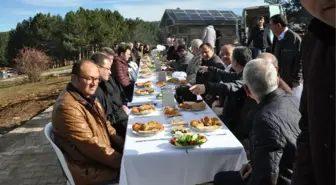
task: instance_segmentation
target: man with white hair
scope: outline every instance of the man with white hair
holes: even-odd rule
[[[202,61],[201,56],[200,50],[199,48],[203,43],[203,41],[199,39],[195,39],[191,41],[191,47],[192,53],[194,56],[189,63],[187,69],[186,68],[187,78],[188,82],[193,85],[196,83],[196,76],[198,69],[199,71],[199,66],[200,66]]]
[[[272,64],[262,59],[255,59],[246,64],[243,74],[243,78],[245,83],[244,87],[248,96],[254,99],[258,104],[257,108],[251,123],[249,140],[250,146],[250,162],[243,165],[239,172],[220,172],[215,175],[214,181],[214,185],[268,185],[290,185],[295,157],[296,143],[296,139],[300,131],[298,124],[297,124],[301,116],[298,109],[299,105],[298,99],[278,88],[278,78],[276,69]]]

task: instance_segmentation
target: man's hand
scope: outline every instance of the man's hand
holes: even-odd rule
[[[205,93],[205,86],[202,84],[197,84],[193,86],[189,89],[193,94],[197,95],[200,95]]]
[[[127,115],[129,114],[129,109],[126,105],[122,105],[122,108]]]
[[[252,173],[252,167],[250,163],[246,163],[248,164],[243,164],[242,168],[240,170],[240,175],[243,180],[245,180],[249,178],[249,177]]]
[[[212,104],[212,108],[216,107],[220,107],[221,105],[221,104],[219,100],[215,100]]]
[[[208,66],[200,66],[199,71],[201,73],[209,72],[208,71]]]

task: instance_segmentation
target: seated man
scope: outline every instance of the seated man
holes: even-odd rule
[[[240,110],[239,103],[241,98],[236,96],[235,92],[242,88],[244,83],[243,80],[243,71],[246,65],[252,58],[252,53],[250,49],[244,46],[240,46],[233,49],[232,62],[232,67],[236,72],[234,73],[221,70],[221,80],[225,83],[215,83],[209,82],[204,84],[198,84],[191,87],[190,90],[195,94],[212,94],[216,96],[220,96],[221,100],[225,100],[222,105],[215,103],[219,101],[215,101],[212,105],[214,107],[224,107],[219,111],[223,114],[220,114],[220,118],[233,133],[238,137],[238,132],[240,129],[237,120],[239,120],[240,115],[238,110]],[[204,72],[204,70],[206,68],[200,69],[200,72]],[[215,72],[211,72],[212,75],[215,75]]]
[[[299,105],[299,100],[295,97],[278,88],[278,81],[277,72],[274,66],[270,63],[262,59],[256,59],[247,63],[243,73],[244,85],[247,95],[255,100],[259,104],[252,120],[249,140],[250,144],[250,155],[251,161],[243,166],[239,172],[220,172],[215,175],[214,184],[217,185],[271,185],[290,185],[294,162],[295,158],[296,142],[297,137],[300,131],[298,124],[301,116],[298,109]]]
[[[106,119],[103,109],[94,95],[100,80],[98,68],[91,60],[84,60],[74,64],[72,70],[71,81],[57,99],[52,114],[53,134],[56,145],[60,148],[64,155],[71,173],[76,184],[87,185],[111,182],[113,183],[118,182],[124,142],[120,137],[116,135],[116,131]]]
[[[193,53],[192,55],[188,50],[187,46],[185,45],[179,45],[177,49],[177,52],[180,59],[179,60],[175,62],[171,62],[167,64],[167,65],[171,66],[174,71],[182,71],[186,72],[186,70],[188,66],[189,63],[193,57]]]
[[[106,118],[112,123],[112,125],[116,130],[117,134],[124,139],[125,137],[128,119],[128,114],[127,100],[122,88],[118,83],[117,84],[113,78],[114,77],[110,77],[111,73],[111,67],[112,63],[108,56],[103,53],[94,53],[91,57],[91,59],[98,67],[99,72],[101,80],[95,94],[96,98],[97,97],[105,111]]]

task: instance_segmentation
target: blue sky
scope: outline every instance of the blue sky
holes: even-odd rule
[[[149,21],[160,20],[165,9],[174,9],[178,7],[182,9],[198,9],[231,10],[240,15],[242,8],[252,6],[260,5],[264,4],[264,0],[164,0],[92,0],[1,0],[0,5],[0,12],[2,13],[0,17],[0,32],[9,30],[15,28],[17,23],[32,16],[40,12],[44,13],[59,14],[63,16],[70,10],[77,10],[80,6],[88,9],[101,8],[114,10],[118,10],[125,18],[134,18],[138,17],[144,20]]]

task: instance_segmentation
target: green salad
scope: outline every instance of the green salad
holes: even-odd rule
[[[160,93],[156,96],[156,98],[161,100],[162,98],[163,100],[163,95],[164,94]]]
[[[207,138],[203,135],[198,134],[186,133],[179,137],[175,137],[170,140],[170,143],[176,146],[195,146],[204,144],[207,140]]]

